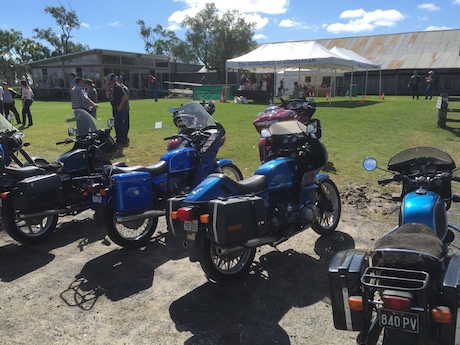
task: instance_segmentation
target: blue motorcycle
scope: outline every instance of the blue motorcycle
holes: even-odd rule
[[[180,133],[164,139],[172,141],[178,139],[178,147],[169,151],[162,156],[158,162],[150,166],[142,166],[124,167],[111,165],[104,167],[104,176],[103,181],[93,186],[92,205],[96,212],[96,221],[104,223],[111,240],[121,246],[130,247],[139,247],[145,245],[151,238],[157,226],[159,216],[166,215],[166,202],[169,197],[186,194],[209,174],[213,172],[219,172],[225,174],[231,179],[239,180],[243,178],[240,170],[228,159],[215,159],[218,151],[225,141],[225,131],[222,125],[217,122],[207,112],[199,102],[190,102],[176,109],[171,107],[170,112],[174,113],[174,123],[181,129]],[[156,129],[163,128],[163,123],[159,122],[154,125]]]
[[[255,172],[254,176],[241,181],[233,181],[223,174],[211,174],[185,197],[168,199],[169,225],[174,235],[187,237],[184,246],[189,249],[189,257],[191,261],[199,261],[204,272],[210,280],[218,283],[234,281],[244,276],[250,269],[257,247],[267,244],[274,247],[300,232],[310,227],[319,234],[327,236],[333,233],[338,224],[341,213],[340,197],[337,188],[327,174],[318,174],[327,162],[327,151],[317,136],[318,120],[313,120],[307,126],[295,120],[274,123],[262,131],[262,135],[266,140],[265,144],[269,149],[270,155]]]
[[[459,197],[451,193],[451,180],[460,181],[459,177],[454,177],[455,163],[449,154],[433,147],[417,147],[404,150],[393,156],[388,163],[388,170],[394,173],[394,177],[378,181],[381,186],[395,181],[402,183],[402,192],[392,197],[397,201],[402,201],[399,214],[399,225],[378,239],[371,253],[358,250],[341,251],[334,256],[329,267],[329,280],[335,329],[360,331],[357,340],[357,344],[376,344],[379,338],[383,336],[383,344],[456,344],[460,341],[458,329],[459,320],[460,262],[460,255],[447,256],[447,245],[455,238],[452,230],[459,231],[458,227],[448,224],[446,212],[453,202],[460,201]],[[364,162],[365,169],[373,170],[378,167],[374,158],[367,158]]]

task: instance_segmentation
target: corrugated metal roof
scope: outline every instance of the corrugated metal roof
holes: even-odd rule
[[[334,46],[349,49],[371,61],[382,66],[382,69],[413,69],[460,68],[460,30],[451,30],[429,31],[395,34],[341,38],[327,39],[320,39],[316,41],[329,49],[333,48]]]

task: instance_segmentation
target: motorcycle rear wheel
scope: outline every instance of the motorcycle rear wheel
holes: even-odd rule
[[[203,258],[200,260],[200,264],[208,279],[216,283],[229,283],[237,281],[247,274],[255,257],[256,248],[248,248],[237,252],[224,255],[219,255],[217,252],[217,244],[208,239],[205,239]]]
[[[321,181],[321,187],[324,192],[318,191],[317,192],[315,205],[317,206],[319,213],[315,221],[311,227],[317,233],[322,236],[330,236],[336,229],[340,220],[341,210],[341,204],[339,192],[334,182],[327,178]]]
[[[2,208],[2,217],[6,232],[14,239],[19,242],[25,244],[32,244],[40,242],[51,236],[55,229],[58,221],[58,215],[51,215],[42,217],[28,218],[23,220],[19,220],[17,212],[13,208],[10,202],[6,202]]]
[[[116,223],[115,213],[111,203],[104,212],[105,217],[104,221],[106,225],[109,238],[115,243],[123,247],[136,248],[144,246],[149,242],[156,229],[158,222],[158,217],[152,217],[120,223]]]
[[[219,172],[220,172],[229,177],[233,180],[238,181],[243,179],[243,176],[239,168],[235,165],[230,163],[231,164],[226,164],[224,165],[219,168]]]

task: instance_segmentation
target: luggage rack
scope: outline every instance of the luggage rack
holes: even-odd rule
[[[429,280],[429,274],[423,271],[419,271],[384,267],[367,267],[361,278],[362,284],[370,288],[389,289],[394,289],[406,291],[424,290],[428,284]]]

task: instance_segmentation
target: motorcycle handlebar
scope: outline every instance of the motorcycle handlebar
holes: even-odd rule
[[[378,184],[382,186],[386,185],[392,182],[396,181],[395,177],[390,178],[381,180],[378,180]]]
[[[67,144],[75,142],[75,140],[67,138],[63,141],[56,142],[56,145],[65,144]]]

